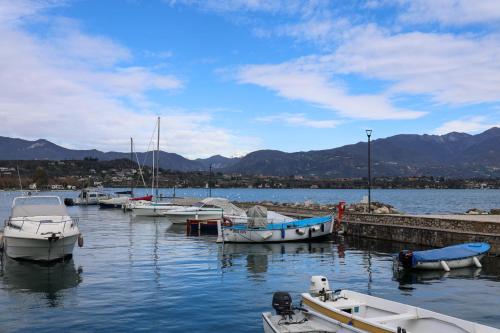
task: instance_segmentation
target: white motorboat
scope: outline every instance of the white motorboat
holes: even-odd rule
[[[100,208],[123,208],[121,207],[130,201],[132,195],[132,191],[118,191],[120,192],[115,192],[115,196],[109,197],[110,198],[99,199],[98,202]]]
[[[241,224],[232,223],[228,225],[218,222],[218,237],[217,242],[254,243],[281,242],[294,241],[304,241],[327,236],[333,233],[334,219],[332,216],[315,217],[301,220],[278,222],[272,220],[268,220],[268,213],[266,207],[256,206],[249,209],[247,223]]]
[[[220,219],[224,217],[231,219],[246,219],[246,214],[244,210],[232,204],[229,200],[222,198],[207,198],[189,207],[183,207],[166,211],[164,216],[166,216],[168,220],[175,224],[179,224],[186,223],[187,219],[200,220]]]
[[[302,294],[302,303],[305,308],[321,314],[336,321],[355,327],[369,333],[427,333],[431,332],[462,333],[500,333],[499,329],[464,320],[416,307],[348,290],[331,290],[327,278],[322,276],[313,276],[311,279],[310,292]]]
[[[66,198],[64,201],[65,204],[69,206],[76,205],[98,205],[100,200],[109,199],[111,198],[111,195],[103,192],[100,188],[85,188],[81,190],[81,191],[78,197],[74,199],[70,198]]]
[[[348,325],[339,322],[321,314],[301,308],[293,308],[290,295],[286,292],[274,292],[272,305],[276,312],[276,316],[270,312],[266,312],[262,314],[264,333],[285,333],[289,332],[300,333],[322,332],[329,333],[363,333],[363,331]]]
[[[24,196],[13,199],[11,216],[6,222],[4,229],[3,240],[3,245],[7,256],[16,259],[24,259],[42,261],[50,261],[63,258],[72,255],[73,249],[76,242],[80,236],[77,220],[70,217],[64,205],[59,197],[55,196]]]
[[[166,216],[166,212],[176,209],[183,209],[181,208],[187,209],[188,207],[179,206],[169,202],[164,203],[160,202],[140,201],[132,202],[129,204],[135,216],[140,216],[157,217]]]

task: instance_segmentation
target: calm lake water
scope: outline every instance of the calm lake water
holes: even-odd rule
[[[274,291],[287,289],[298,302],[300,293],[307,291],[310,277],[314,274],[327,275],[333,288],[346,288],[422,307],[500,328],[500,260],[487,257],[482,270],[470,269],[454,271],[449,274],[434,272],[399,277],[393,274],[391,254],[405,245],[357,239],[332,239],[325,242],[264,245],[217,245],[213,236],[187,237],[183,226],[173,225],[162,219],[137,219],[119,210],[101,210],[96,207],[69,207],[70,214],[80,218],[80,228],[85,238],[84,247],[75,249],[73,260],[48,266],[2,258],[0,274],[0,332],[96,332],[153,331],[176,332],[262,332],[261,312],[271,310],[271,298]],[[497,208],[499,191],[425,191],[375,191],[374,199],[390,203],[402,210],[420,212],[417,208],[422,207],[427,212],[462,211],[470,207]],[[243,200],[303,201],[308,199],[323,202],[344,200],[359,201],[364,191],[286,190],[235,190],[214,190],[212,194]],[[0,218],[7,219],[11,202],[16,193],[0,191]],[[176,193],[202,196],[206,191],[194,189]],[[60,193],[63,198],[72,193]]]

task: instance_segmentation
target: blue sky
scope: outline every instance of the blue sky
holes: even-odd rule
[[[431,0],[286,1],[250,0],[218,1],[211,0],[47,1],[0,1],[0,116],[3,120],[1,135],[31,139],[44,138],[70,148],[97,148],[103,150],[127,150],[128,138],[133,136],[140,150],[146,149],[157,114],[162,117],[162,149],[192,158],[214,155],[239,156],[257,149],[276,149],[290,151],[325,149],[365,140],[364,128],[372,128],[374,139],[402,133],[441,134],[453,131],[476,133],[500,124],[500,7],[499,1]]]

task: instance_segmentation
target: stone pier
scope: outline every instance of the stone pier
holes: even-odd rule
[[[491,254],[500,255],[500,215],[391,215],[358,213],[346,212],[342,220],[346,234],[355,237],[361,237],[433,247],[441,247],[459,243],[480,241],[490,243],[492,247]],[[302,218],[321,215],[332,214],[332,210],[315,208],[299,207],[294,207],[287,205],[265,204],[259,203],[269,209],[291,217]],[[243,208],[247,208],[257,203],[236,203]]]

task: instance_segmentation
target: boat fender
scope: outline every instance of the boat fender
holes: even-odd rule
[[[285,239],[285,229],[281,229],[281,238],[284,239]]]
[[[443,260],[441,261],[440,262],[440,263],[443,269],[447,272],[451,271],[450,270],[450,268],[447,263]]]
[[[78,245],[79,247],[83,247],[84,243],[84,240],[82,235],[79,235],[78,238]]]
[[[320,227],[321,232],[324,232],[325,227],[323,222]]]
[[[475,255],[472,259],[474,264],[477,266],[475,267],[482,268],[482,265],[479,260]]]
[[[320,229],[316,226],[314,226],[309,229],[312,230],[314,232],[318,231]]]
[[[304,229],[301,229],[299,228],[295,230],[298,235],[304,235],[305,233]]]

